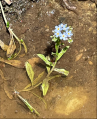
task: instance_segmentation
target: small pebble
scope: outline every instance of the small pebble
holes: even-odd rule
[[[86,51],[88,50],[84,48],[84,51]]]
[[[19,111],[15,110],[15,114],[16,113]]]
[[[91,27],[90,26],[89,31],[92,31],[94,29]]]
[[[48,29],[44,30],[48,32],[50,30]]]
[[[88,61],[89,64],[92,65],[93,65],[93,62],[92,61]]]
[[[77,61],[81,58],[83,54],[82,53],[78,55],[77,54],[75,61]]]
[[[82,49],[78,52],[83,52],[83,49]]]
[[[94,2],[92,5],[91,3],[91,7],[92,9],[96,8],[96,6]]]

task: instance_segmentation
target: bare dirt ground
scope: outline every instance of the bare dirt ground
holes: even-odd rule
[[[30,92],[22,92],[20,93],[24,98],[28,100],[31,105],[40,113],[40,117],[37,117],[34,113],[30,113],[30,112],[20,100],[16,97],[9,99],[5,92],[4,88],[4,84],[10,96],[14,91],[14,87],[17,91],[23,89],[30,81],[28,77],[25,69],[19,69],[3,63],[4,67],[2,66],[2,62],[0,62],[0,68],[4,74],[6,81],[4,81],[0,75],[0,118],[67,118],[65,119],[72,118],[70,119],[77,118],[97,118],[96,115],[96,34],[97,36],[96,29],[96,6],[94,2],[88,1],[75,1],[71,2],[77,7],[77,14],[62,7],[58,0],[56,2],[52,1],[41,1],[34,3],[29,8],[26,12],[22,14],[21,18],[15,21],[11,18],[10,22],[12,25],[13,30],[17,35],[18,37],[23,39],[26,44],[28,49],[28,53],[23,57],[17,57],[16,59],[24,62],[29,59],[33,57],[37,57],[37,54],[45,54],[45,49],[50,45],[51,41],[50,35],[53,35],[52,30],[54,30],[55,26],[60,24],[61,22],[68,25],[73,27],[73,43],[57,64],[57,67],[64,68],[70,72],[68,76],[64,77],[56,78],[50,81],[50,86],[47,95],[43,98],[47,104],[47,109],[43,102],[38,98]],[[5,25],[1,20],[3,26],[0,30],[0,40],[4,41],[7,45],[9,42],[9,35],[6,31]],[[40,65],[34,68],[35,73],[35,77],[44,70],[45,72],[45,64],[42,68]],[[42,93],[39,87],[31,92],[33,92],[42,97]],[[0,48],[0,57],[6,59],[6,53]]]

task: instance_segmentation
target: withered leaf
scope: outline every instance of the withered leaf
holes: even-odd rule
[[[11,57],[14,52],[16,48],[15,41],[14,43],[13,35],[12,37],[9,44],[7,51],[7,57]]]
[[[0,39],[0,47],[5,51],[7,51],[8,47],[8,45],[5,45]]]
[[[4,60],[4,59],[0,57],[0,61],[13,66],[19,68],[24,68],[24,63],[22,61],[16,60]]]
[[[43,72],[39,74],[37,78],[33,81],[33,84],[34,86],[42,81],[39,80],[43,77],[44,73],[45,72]],[[31,83],[27,85],[23,90],[25,90],[31,87],[33,85]]]
[[[0,71],[0,75],[1,77],[4,81],[4,90],[9,99],[12,99],[13,97],[10,92],[8,85],[8,82],[5,82],[8,80],[6,80],[2,71],[1,69]]]
[[[5,0],[5,1],[9,6],[12,2],[10,0]]]

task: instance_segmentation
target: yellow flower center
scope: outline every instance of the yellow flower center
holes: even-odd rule
[[[56,34],[59,35],[59,33]]]
[[[65,37],[65,35],[62,36]]]
[[[70,35],[70,33],[67,34]]]
[[[56,29],[59,30],[59,29],[60,28]]]

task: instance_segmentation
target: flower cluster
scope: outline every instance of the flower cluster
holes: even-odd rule
[[[53,31],[54,33],[54,35],[57,39],[58,37],[62,40],[63,39],[64,40],[68,40],[69,44],[70,43],[74,41],[71,39],[72,34],[73,36],[72,29],[74,28],[69,27],[71,26],[67,27],[67,24],[61,24],[63,23],[59,24],[61,25],[55,26],[55,30]]]

